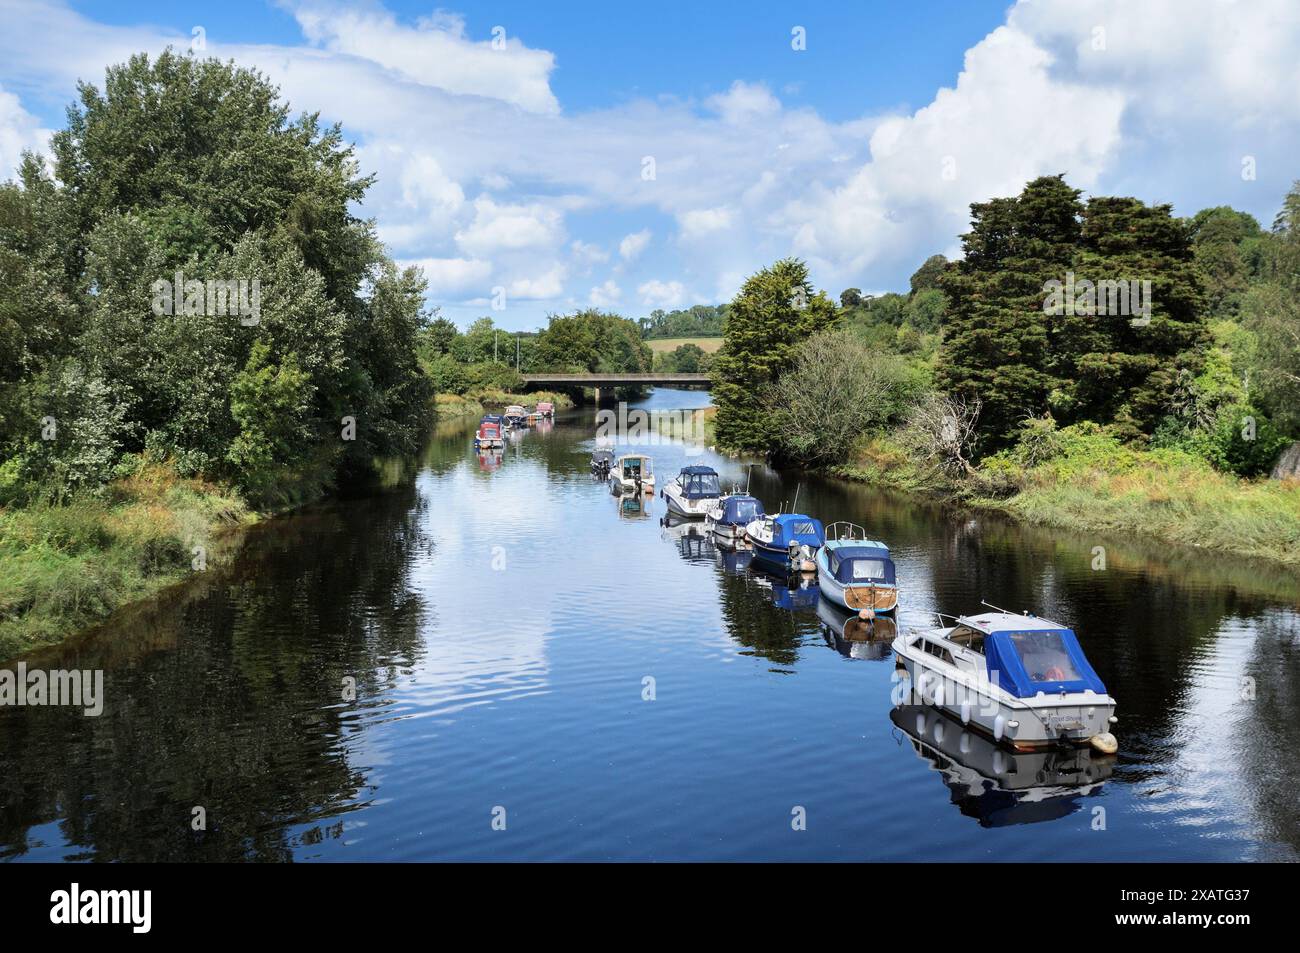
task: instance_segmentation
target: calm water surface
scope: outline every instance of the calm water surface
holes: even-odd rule
[[[422,459],[384,491],[325,504],[250,531],[236,560],[28,664],[105,669],[107,705],[98,719],[68,709],[0,708],[0,859],[19,860],[853,859],[858,860],[1295,860],[1300,849],[1300,637],[1300,584],[1293,575],[1208,553],[1171,552],[1121,539],[1071,536],[944,510],[834,481],[803,479],[798,508],[826,520],[852,519],[892,545],[905,598],[898,625],[926,624],[930,612],[976,610],[980,601],[1040,612],[1074,628],[1119,706],[1119,756],[1006,754],[968,736],[924,707],[892,705],[894,663],[886,643],[868,641],[811,590],[762,574],[688,528],[661,526],[662,500],[628,513],[587,471],[594,429],[589,409],[519,437],[496,462],[475,457],[465,431],[435,436]],[[648,447],[661,483],[686,462],[715,465],[727,484],[745,481],[745,464],[669,444]],[[794,496],[798,479],[755,467],[752,489],[770,508]],[[705,394],[659,390],[646,406],[699,406]],[[193,808],[206,809],[208,830],[191,830]],[[1096,545],[1107,547],[1107,569],[1091,569]],[[791,829],[796,807],[806,810],[807,830]],[[492,829],[498,807],[507,829]]]

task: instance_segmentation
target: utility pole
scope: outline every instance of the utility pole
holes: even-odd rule
[[[517,372],[519,371],[520,361],[520,339],[518,333],[516,339],[516,368]]]
[[[497,363],[498,360],[497,351],[498,331],[494,329],[494,352],[493,363]]]

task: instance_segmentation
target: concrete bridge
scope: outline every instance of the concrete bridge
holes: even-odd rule
[[[610,373],[560,374],[556,373],[522,374],[525,386],[556,389],[561,388],[584,387],[595,388],[598,403],[601,389],[622,386],[708,387],[711,381],[708,374],[673,373],[630,374]]]

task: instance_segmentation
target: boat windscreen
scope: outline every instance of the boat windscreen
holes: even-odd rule
[[[746,499],[729,499],[724,510],[724,522],[736,525],[742,525],[747,524],[763,516],[762,508],[758,500],[753,498]]]
[[[1089,664],[1073,632],[1068,629],[1021,630],[990,632],[985,639],[985,652],[990,677],[996,676],[1001,686],[1019,697],[1030,697],[1039,692],[1081,691],[1090,690],[1104,695],[1105,686]]]
[[[721,492],[719,477],[715,474],[695,474],[685,477],[683,485],[683,495],[690,499],[698,499],[719,496]]]
[[[884,560],[858,559],[852,561],[852,575],[854,580],[878,580],[884,576]]]
[[[1010,639],[1026,671],[1034,682],[1074,681],[1081,677],[1066,648],[1060,632],[1056,631],[1026,631],[1010,633]]]

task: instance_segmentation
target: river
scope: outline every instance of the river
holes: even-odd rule
[[[857,485],[752,468],[752,491],[771,508],[799,493],[799,509],[826,520],[852,519],[892,546],[904,595],[897,625],[928,624],[933,613],[978,610],[980,601],[1039,612],[1073,628],[1118,705],[1120,754],[1015,755],[992,748],[923,708],[893,706],[894,664],[886,642],[844,638],[842,620],[808,592],[757,572],[688,529],[661,526],[662,500],[630,513],[587,471],[595,426],[589,407],[518,437],[495,462],[476,457],[465,428],[443,427],[418,462],[392,468],[386,487],[331,501],[250,529],[236,559],[27,661],[30,667],[103,669],[106,701],[98,718],[71,708],[0,708],[0,859],[13,860],[1062,860],[1295,860],[1300,854],[1300,612],[1300,584],[1292,573],[1223,556],[1036,529],[988,514],[958,513]],[[715,465],[727,486],[747,480],[745,463],[648,437],[661,483],[687,462]],[[659,389],[640,407],[699,407],[707,394]]]

